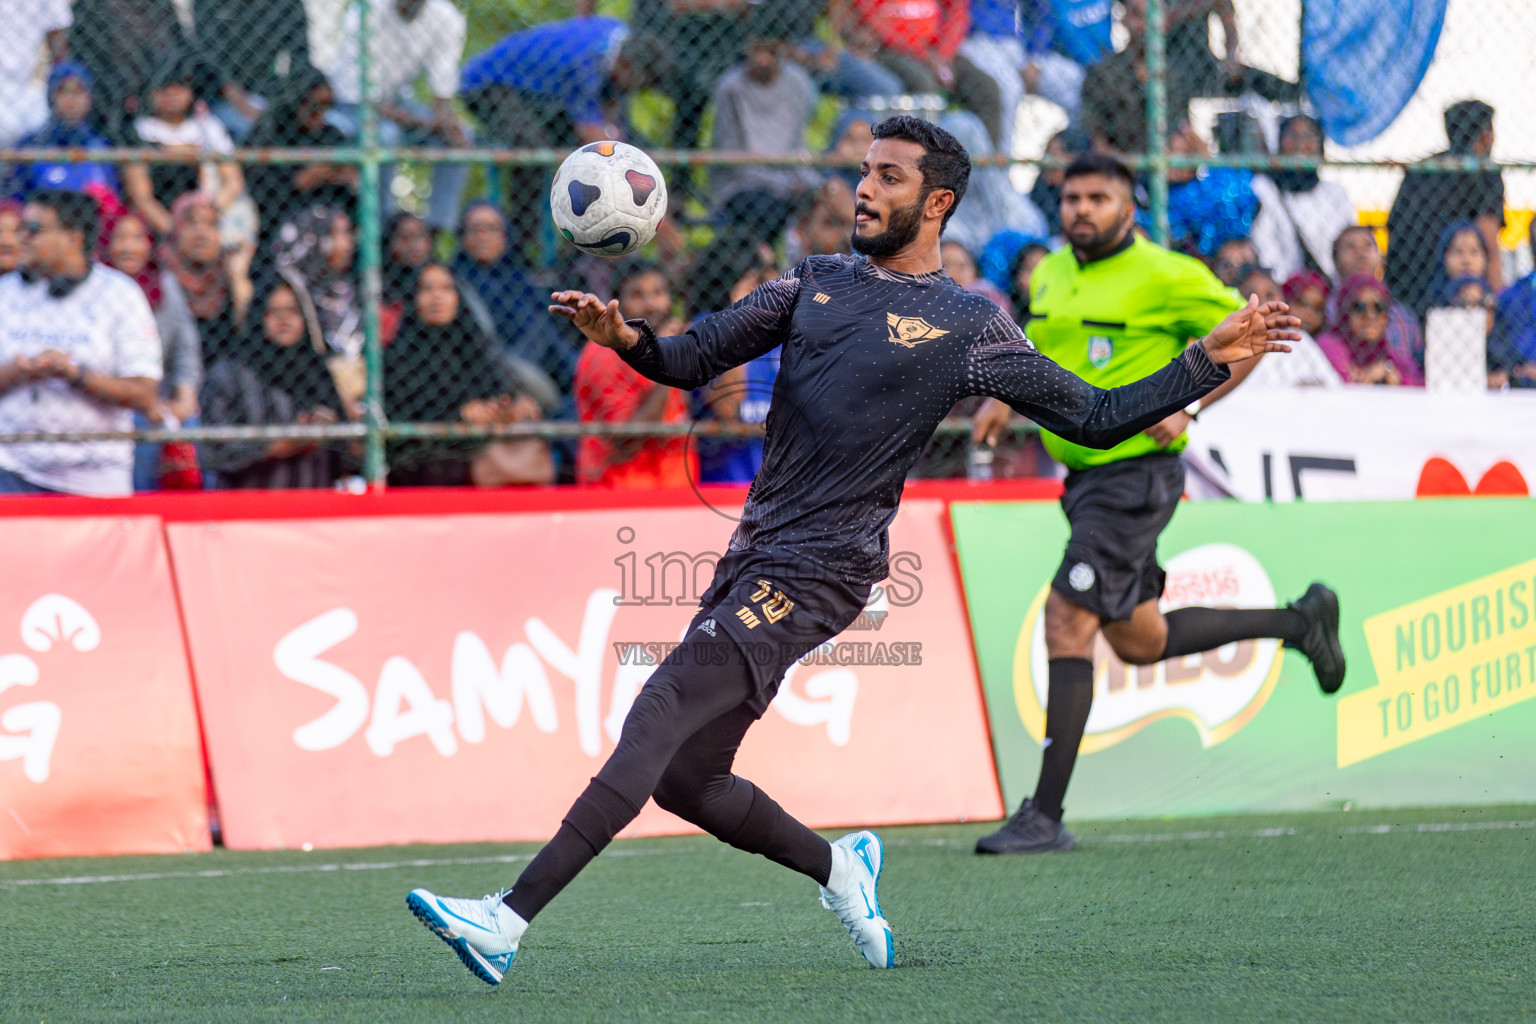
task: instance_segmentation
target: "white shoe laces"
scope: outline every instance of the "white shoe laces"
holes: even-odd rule
[[[487,928],[501,934],[502,928],[497,909],[511,889],[507,888],[487,895],[482,899],[481,905],[488,920]]]

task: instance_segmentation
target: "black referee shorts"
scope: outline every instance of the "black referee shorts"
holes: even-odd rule
[[[1068,473],[1061,502],[1072,531],[1063,558],[1051,586],[1068,600],[1097,614],[1104,621],[1128,621],[1138,604],[1161,597],[1167,575],[1157,561],[1157,540],[1171,519],[1184,490],[1185,468],[1177,454],[1153,454]]]

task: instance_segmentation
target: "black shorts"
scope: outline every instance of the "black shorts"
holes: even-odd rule
[[[1129,621],[1136,605],[1161,597],[1167,575],[1157,561],[1157,539],[1170,521],[1184,490],[1185,472],[1181,459],[1175,454],[1153,454],[1068,473],[1061,503],[1072,530],[1063,559],[1051,587],[1070,601],[1093,612],[1104,621]]]
[[[871,592],[870,585],[845,583],[817,570],[816,566],[764,551],[744,550],[727,553],[717,565],[714,579],[701,600],[700,609],[689,627],[688,635],[701,628],[709,635],[725,634],[735,643],[736,653],[751,669],[753,695],[746,703],[761,717],[772,701],[787,669],[799,658],[845,630],[862,613]]]

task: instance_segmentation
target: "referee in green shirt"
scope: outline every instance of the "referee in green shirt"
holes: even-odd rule
[[[1279,638],[1308,656],[1323,692],[1331,694],[1341,686],[1345,665],[1338,638],[1339,604],[1333,591],[1318,583],[1285,609],[1182,608],[1163,615],[1158,606],[1166,575],[1157,560],[1157,541],[1183,494],[1185,428],[1201,409],[1198,403],[1111,449],[1095,451],[1042,431],[1045,448],[1068,469],[1062,503],[1072,532],[1045,605],[1048,687],[1044,755],[1037,788],[1000,830],[977,841],[980,853],[1020,853],[1071,850],[1077,841],[1061,826],[1062,804],[1094,696],[1092,654],[1097,634],[1128,664],[1148,664],[1250,638]],[[1199,261],[1164,249],[1134,234],[1134,180],[1130,170],[1112,157],[1090,152],[1067,168],[1061,194],[1061,223],[1070,245],[1046,257],[1032,273],[1028,337],[1042,353],[1096,386],[1111,387],[1147,377],[1244,303]],[[976,415],[975,438],[994,442],[1011,410],[991,399]],[[1203,401],[1206,407],[1240,384],[1258,358],[1232,366],[1232,378]]]

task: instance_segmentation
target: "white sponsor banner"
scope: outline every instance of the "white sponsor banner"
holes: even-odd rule
[[[1471,395],[1432,394],[1416,388],[1349,386],[1339,389],[1240,389],[1203,414],[1190,428],[1190,443],[1184,454],[1191,471],[1188,490],[1192,497],[1230,497],[1257,502],[1392,500],[1414,498],[1425,463],[1437,457],[1451,463],[1473,490],[1490,468],[1503,461],[1513,465],[1529,486],[1536,482],[1536,392],[1513,391]]]

